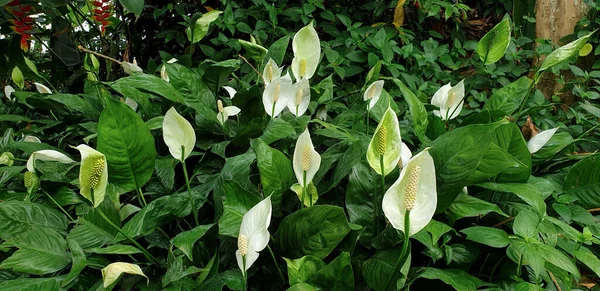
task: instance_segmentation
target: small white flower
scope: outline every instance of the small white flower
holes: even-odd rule
[[[282,69],[283,68],[278,67],[274,60],[270,58],[265,67],[263,71],[263,80],[265,84],[265,86],[267,86],[275,79],[281,77]]]
[[[222,101],[218,99],[217,103],[217,107],[219,112],[217,114],[217,119],[221,125],[224,125],[230,116],[234,116],[240,113],[241,109],[235,106],[229,106],[223,107]]]
[[[166,65],[163,64],[160,71],[160,75],[163,80],[167,82],[170,82],[170,79],[166,71]],[[177,62],[178,60],[174,58],[173,58],[168,61],[167,60],[167,64],[169,64]]]
[[[35,161],[39,160],[44,161],[55,161],[60,162],[65,164],[72,163],[76,162],[70,158],[62,153],[54,150],[38,150],[40,151],[33,152],[30,156],[26,164],[27,170],[32,172],[36,171],[34,169]]]
[[[79,176],[79,180],[80,194],[93,203],[94,208],[99,206],[105,198],[106,190],[108,183],[108,171],[106,158],[104,154],[84,144],[82,144],[74,148],[80,151],[81,156],[81,160]],[[92,193],[92,188],[93,190],[93,196]]]
[[[41,140],[35,136],[31,135],[27,135],[29,136],[25,136],[23,140],[24,142],[41,143]]]
[[[231,99],[233,99],[237,93],[237,91],[233,88],[229,86],[223,86],[223,88],[227,91],[229,96],[230,96]]]
[[[399,164],[400,168],[401,168],[405,167],[412,157],[412,153],[408,147],[404,142],[402,142],[401,151],[401,158]]]
[[[450,120],[456,118],[462,110],[463,99],[465,94],[464,81],[465,80],[461,80],[458,84],[453,87],[449,83],[441,87],[434,95],[431,101],[432,104],[441,109],[439,110],[434,110],[433,112],[435,116],[441,117],[442,120]]]
[[[174,107],[171,107],[167,112],[163,120],[163,124],[162,128],[164,141],[167,145],[171,154],[175,159],[183,161],[190,155],[194,147],[195,147],[196,139],[195,131],[190,123],[176,111]],[[186,152],[182,153],[182,147],[183,147]]]
[[[321,157],[314,147],[309,133],[308,128],[298,137],[293,156],[293,168],[297,179],[300,186],[305,187],[311,182],[319,168],[321,161]],[[306,175],[306,180],[304,179],[304,175]]]
[[[548,142],[558,129],[558,128],[559,127],[548,130],[547,130],[540,132],[531,138],[527,144],[528,149],[530,153],[531,154],[532,154],[538,151]]]
[[[115,262],[117,263],[112,263],[107,266],[101,270],[103,279],[103,284],[104,288],[107,288],[119,279],[120,275],[124,273],[138,275],[146,277],[147,281],[149,282],[148,278],[143,272],[139,266],[135,264],[126,263],[122,262]]]
[[[312,20],[308,25],[299,30],[295,35],[292,42],[294,57],[292,61],[292,71],[296,80],[299,80],[303,78],[310,79],[316,71],[319,61],[321,52],[320,41],[317,33],[313,26]]]
[[[5,96],[9,101],[13,101],[14,99],[12,97],[12,93],[16,91],[15,90],[12,86],[8,85],[7,84],[4,88],[4,92]]]
[[[368,109],[370,110],[373,109],[376,104],[380,98],[381,93],[383,88],[384,82],[383,80],[379,80],[374,82],[368,86],[368,87],[364,93],[363,100],[365,101],[370,100]]]
[[[243,216],[238,237],[238,249],[235,254],[238,265],[240,269],[243,272],[249,269],[258,258],[259,254],[268,244],[270,238],[270,234],[268,230],[270,223],[272,211],[272,206],[270,196],[254,206]]]
[[[310,103],[311,94],[310,93],[310,86],[308,80],[303,78],[295,84],[293,86],[293,96],[289,99],[288,106],[289,111],[296,116],[302,116],[307,110]]]
[[[42,94],[52,94],[52,92],[49,88],[42,84],[37,82],[34,83],[38,92]]]
[[[279,78],[274,79],[265,89],[263,93],[262,99],[265,111],[270,116],[274,118],[278,116],[286,107],[293,94],[293,88],[292,81],[288,73],[284,76]]]

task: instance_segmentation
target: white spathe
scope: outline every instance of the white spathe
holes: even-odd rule
[[[93,203],[94,208],[99,206],[105,198],[106,190],[108,183],[108,172],[107,161],[105,155],[98,151],[84,144],[82,144],[75,147],[81,153],[81,159],[79,177],[80,194]],[[93,190],[93,196],[92,193],[92,188]]]
[[[290,112],[296,116],[301,116],[305,113],[309,106],[310,102],[311,95],[310,91],[310,87],[308,79],[302,79],[293,85],[293,95],[290,99],[287,106]]]
[[[437,106],[440,110],[434,110],[433,114],[439,117],[443,120],[450,120],[456,118],[462,110],[463,99],[465,94],[464,81],[465,80],[461,80],[458,84],[453,87],[449,83],[441,87],[434,95],[431,101],[431,104]]]
[[[292,45],[294,56],[292,63],[292,71],[296,80],[299,80],[303,78],[310,79],[315,74],[319,61],[321,52],[320,41],[317,33],[313,26],[312,20],[310,23],[298,31],[293,38]]]
[[[552,137],[558,129],[558,128],[559,127],[547,130],[540,132],[534,136],[528,141],[527,146],[530,153],[531,154],[532,154],[540,150]]]
[[[271,57],[263,69],[263,80],[265,84],[265,86],[267,86],[275,79],[281,77],[282,69],[283,68],[278,67],[274,60]]]
[[[46,86],[40,83],[36,82],[34,83],[38,92],[42,94],[52,94],[51,88],[50,90],[47,86]]]
[[[321,157],[314,147],[309,133],[308,128],[298,137],[293,156],[293,169],[298,182],[303,188],[311,182],[319,168],[321,163]],[[304,181],[304,172],[306,172],[306,181]]]
[[[399,164],[401,163],[403,169],[405,167],[412,157],[412,153],[408,147],[404,142],[402,142],[401,149],[401,160]]]
[[[249,210],[243,217],[238,237],[238,249],[235,254],[237,260],[238,266],[243,272],[249,269],[258,258],[259,254],[268,244],[270,236],[268,229],[271,220],[272,210],[271,197],[269,196]],[[245,269],[244,266],[244,257],[245,259]]]
[[[217,118],[221,125],[224,125],[226,121],[227,121],[229,117],[234,116],[240,113],[241,109],[235,106],[225,106],[227,107],[223,107],[223,111],[217,113]]]
[[[104,288],[107,288],[119,279],[120,275],[124,273],[138,275],[145,277],[149,283],[148,277],[146,276],[138,265],[129,263],[121,262],[116,262],[108,265],[101,270],[103,279],[103,284]]]
[[[411,236],[425,227],[431,221],[437,205],[437,197],[435,167],[433,159],[426,148],[425,150],[413,157],[401,171],[398,179],[388,190],[384,195],[382,202],[382,208],[386,217],[395,229],[405,232],[405,228],[406,198],[411,171],[415,171],[419,173],[414,199],[414,206],[409,214],[410,222],[409,235]]]
[[[383,80],[379,80],[374,82],[370,84],[364,93],[363,98],[364,101],[370,100],[368,109],[371,110],[376,104],[380,98],[381,93],[382,93],[384,82]]]
[[[5,96],[9,101],[13,101],[12,94],[13,92],[14,94],[15,90],[12,86],[8,85],[7,84],[4,88],[4,92]]]
[[[266,88],[263,93],[262,99],[265,111],[270,116],[274,118],[278,116],[286,107],[290,99],[293,95],[293,88],[292,81],[288,73],[285,76],[274,79]]]
[[[231,99],[233,99],[237,93],[237,91],[233,88],[229,86],[223,86],[223,88],[227,91],[229,96],[230,96]]]
[[[54,150],[38,150],[40,151],[33,152],[30,156],[26,164],[27,170],[31,172],[35,172],[35,161],[39,160],[44,161],[55,161],[60,162],[65,164],[72,163],[76,162],[70,158],[62,153]]]
[[[163,124],[162,128],[163,132],[163,138],[169,149],[169,151],[174,158],[182,161],[188,157],[195,147],[196,139],[195,131],[190,123],[176,111],[174,107],[171,107],[167,112],[163,120]],[[182,155],[182,145],[185,151]]]

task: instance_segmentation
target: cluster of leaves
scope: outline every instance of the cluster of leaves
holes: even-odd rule
[[[600,205],[600,160],[597,156],[600,109],[594,102],[593,86],[566,110],[557,108],[561,99],[546,99],[535,86],[544,72],[570,68],[579,54],[584,54],[586,42],[598,43],[590,28],[580,30],[577,40],[554,51],[551,45],[538,45],[535,51],[522,49],[533,41],[525,36],[511,37],[512,24],[507,17],[488,33],[473,39],[465,4],[442,1],[375,1],[355,6],[309,1],[296,8],[272,5],[264,1],[222,1],[219,11],[179,2],[144,10],[144,0],[114,2],[115,15],[100,36],[100,31],[86,31],[83,22],[94,28],[88,3],[43,1],[35,8],[45,13],[27,59],[22,52],[20,35],[0,40],[6,58],[0,59],[0,76],[18,89],[4,97],[0,115],[0,163],[0,290],[101,290],[105,288],[156,290],[240,290],[246,286],[235,256],[242,217],[268,195],[273,203],[269,246],[247,272],[248,288],[263,290],[321,290],[384,289],[390,277],[398,288],[428,289],[447,284],[458,290],[569,290],[600,277],[599,230],[595,216]],[[383,180],[368,164],[366,152],[376,125],[390,106],[397,116],[403,141],[415,154],[428,147],[435,163],[437,198],[436,216],[414,238],[409,259],[396,275],[393,270],[405,238],[379,212],[382,196],[400,174],[396,167]],[[279,65],[292,64],[291,36],[314,19],[323,54],[310,88],[311,101],[305,117],[287,113],[271,119],[260,101],[265,89],[259,74],[271,58]],[[297,138],[308,128],[322,162],[312,181],[319,196],[315,206],[301,208],[298,195],[289,188],[295,183],[292,160]],[[95,209],[83,195],[79,168],[74,147],[86,142],[105,156],[109,175],[105,198]],[[193,151],[183,158],[174,158],[162,126],[172,106],[191,123],[197,137]],[[455,84],[467,76],[464,104],[455,119],[435,116],[431,98],[443,83]],[[93,54],[79,54],[74,42],[121,60],[119,50],[138,58],[143,67],[116,60],[99,61]],[[531,155],[526,141],[538,132],[542,129],[560,128],[540,150]],[[380,98],[367,112],[362,93],[377,79],[385,82]],[[239,115],[224,122],[218,119],[218,100],[241,110]],[[50,149],[66,156],[58,162],[39,153]],[[528,59],[550,53],[536,68],[529,68]],[[50,86],[33,93],[29,88],[31,80]],[[238,89],[234,99],[228,99],[224,84]],[[152,35],[129,32],[165,26]],[[585,84],[595,82],[596,74],[584,72]],[[132,76],[125,76],[113,63],[120,63]],[[33,171],[25,162],[37,155]],[[376,23],[363,11],[369,11],[383,23]],[[108,43],[124,34],[127,42]],[[52,22],[52,29],[44,29],[43,21]],[[489,6],[491,14],[502,6]]]

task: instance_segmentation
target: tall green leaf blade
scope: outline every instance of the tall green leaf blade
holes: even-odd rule
[[[7,291],[41,291],[56,290],[60,290],[60,281],[63,279],[60,277],[50,277],[48,278],[27,278],[10,280],[4,281],[0,281],[0,290]]]
[[[265,195],[271,195],[271,199],[273,208],[273,213],[276,217],[281,215],[281,203],[283,194],[288,190],[293,173],[291,162],[283,153],[276,149],[270,147],[263,141],[259,138],[251,141],[252,148],[256,154],[257,164],[260,175],[261,184],[262,184]]]
[[[380,178],[365,162],[361,162],[353,167],[348,178],[348,185],[346,191],[346,207],[350,222],[364,226],[364,231],[359,240],[364,243],[368,244],[375,235],[376,221],[374,215],[379,191],[381,191],[379,184]]]
[[[244,189],[240,184],[234,181],[228,181],[223,184],[222,188],[225,194],[225,200],[223,203],[224,211],[219,220],[219,234],[225,235],[233,237],[237,237],[238,235],[243,216],[248,210],[261,201],[261,198]]]
[[[67,221],[64,215],[56,210],[46,206],[29,202],[15,201],[6,201],[0,203],[0,238],[6,240],[27,232],[31,232],[34,227],[44,228],[54,230],[61,234],[66,234],[67,226]]]
[[[441,269],[431,268],[420,268],[417,272],[417,278],[424,278],[432,280],[440,280],[458,290],[476,290],[480,287],[485,286],[492,286],[494,285],[485,282],[461,270],[453,269]]]
[[[533,81],[525,76],[503,87],[496,90],[488,100],[482,109],[493,110],[498,110],[502,111],[505,115],[510,115],[517,109],[524,99],[529,91],[529,87]]]
[[[595,31],[591,33],[582,37],[559,48],[555,50],[546,57],[538,70],[538,73],[543,71],[566,60],[570,58],[578,55],[580,49],[586,44],[588,40]]]
[[[354,276],[349,252],[342,252],[339,256],[332,261],[326,266],[322,268],[318,271],[309,279],[308,283],[323,290],[354,290]]]
[[[600,207],[600,157],[597,155],[593,155],[582,160],[573,165],[567,174],[564,181],[564,189],[567,193],[579,198],[578,204],[586,208],[593,208]]]
[[[425,134],[428,126],[428,121],[427,112],[424,105],[411,90],[407,87],[398,79],[394,79],[394,81],[401,91],[403,95],[405,100],[409,106],[410,111],[412,118],[412,128],[417,136],[421,142],[429,142]]]
[[[109,177],[109,181],[114,184],[127,190],[137,190],[147,183],[154,171],[156,152],[154,145],[154,139],[148,127],[145,123],[130,107],[123,103],[111,100],[107,102],[107,106],[101,114],[98,124],[98,150],[106,155],[108,165]]]
[[[320,259],[314,256],[307,255],[300,258],[294,260],[290,259],[284,258],[287,264],[288,275],[289,281],[290,286],[300,283],[305,283],[315,274],[327,264]]]
[[[481,38],[477,45],[476,50],[482,62],[486,65],[495,63],[503,57],[510,43],[511,33],[511,26],[509,18],[505,18]]]
[[[192,253],[193,245],[209,231],[215,224],[209,224],[207,225],[201,225],[194,228],[192,230],[181,232],[176,236],[172,239],[172,243],[184,253],[189,259],[193,261]]]
[[[136,17],[140,17],[142,10],[143,12],[144,4],[145,0],[119,0],[119,1],[128,12],[133,12]]]

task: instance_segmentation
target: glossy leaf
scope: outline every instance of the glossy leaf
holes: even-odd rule
[[[511,24],[509,18],[506,18],[485,34],[478,43],[476,50],[482,62],[486,65],[495,63],[503,57],[510,43],[511,35]]]

